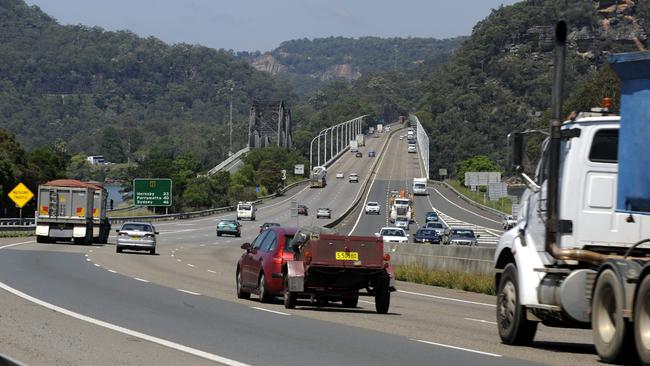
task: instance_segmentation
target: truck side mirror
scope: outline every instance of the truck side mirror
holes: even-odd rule
[[[513,167],[517,172],[521,172],[523,168],[523,151],[524,147],[523,140],[523,134],[518,132],[510,133],[510,137],[512,138],[512,163]]]

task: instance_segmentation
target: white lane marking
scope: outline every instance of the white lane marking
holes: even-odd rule
[[[258,310],[272,313],[280,315],[289,316],[291,315],[288,313],[281,312],[267,309],[259,307],[252,307],[250,308]]]
[[[5,290],[28,301],[65,315],[130,336],[136,337],[156,344],[183,352],[212,361],[230,366],[250,366],[247,364],[243,363],[217,355],[186,346],[167,340],[142,333],[80,314],[33,297],[24,293],[5,284],[0,281],[0,288]],[[7,247],[0,247],[1,250]]]
[[[5,245],[1,247],[0,248],[1,249],[3,249],[15,246],[26,244],[35,243],[35,241],[27,241],[23,242],[16,243]]]
[[[177,291],[178,291],[189,294],[197,296],[199,296],[202,294],[186,290],[181,289],[177,289]]]
[[[177,262],[181,262],[181,259],[177,259]]]
[[[197,229],[187,229],[177,230],[165,231],[161,231],[159,235],[168,234],[172,234],[183,233],[192,231],[203,230],[199,228],[195,228]]]
[[[174,257],[174,253],[172,253],[171,256]]]
[[[380,171],[384,160],[385,156],[388,156],[387,152],[391,141],[388,140],[386,147],[382,154],[381,160],[377,165],[377,171],[375,172],[370,185],[367,192],[366,197],[365,195],[363,206],[359,214],[355,223],[350,231],[347,235],[352,235],[359,223],[362,217],[365,213],[365,207],[367,203],[368,198],[378,174],[379,169]]]
[[[495,304],[491,304],[471,301],[439,296],[433,295],[414,292],[401,290],[397,290],[398,293],[402,293],[419,296],[427,297],[432,298],[457,302],[483,306],[496,307],[496,305]]]
[[[375,305],[375,303],[370,301],[360,300],[357,301],[360,302],[369,304],[374,305]]]
[[[92,264],[96,267],[100,267],[100,265],[96,263]]]
[[[202,247],[205,247],[205,244],[201,244],[198,246]],[[206,236],[207,236],[207,235],[206,234]]]
[[[501,355],[497,354],[480,351],[466,348],[448,345],[439,343],[422,340],[416,339],[411,338],[412,341],[414,341],[431,345],[447,348],[464,351],[494,357],[498,358],[502,357]]]
[[[115,270],[109,269],[107,270],[112,273],[117,273]]]
[[[211,273],[215,273],[216,275],[216,271],[211,270],[207,270],[207,272]]]
[[[501,224],[501,222],[488,218],[477,213],[460,206],[450,200],[435,188],[431,187],[429,188],[432,189],[440,196],[453,205],[461,209],[474,215],[498,224]]]
[[[191,267],[196,267],[192,264],[187,263],[188,266]]]
[[[85,254],[85,257],[88,258],[90,256],[87,254]]]
[[[92,253],[93,251],[94,250],[89,250],[89,253]]]
[[[135,280],[147,283],[150,281],[143,279],[135,277],[134,278]]]
[[[489,324],[494,325],[498,324],[495,322],[480,319],[468,318],[464,318],[465,320],[472,321],[476,322]]]
[[[86,258],[86,261],[90,262],[92,260],[90,258]]]

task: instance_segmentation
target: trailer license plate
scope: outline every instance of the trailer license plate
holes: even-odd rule
[[[336,257],[336,260],[351,260],[358,261],[359,259],[358,252],[337,252],[335,253]]]

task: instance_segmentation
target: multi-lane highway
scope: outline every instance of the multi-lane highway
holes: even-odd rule
[[[255,238],[260,222],[271,221],[289,225],[297,221],[289,215],[289,203],[293,198],[310,208],[310,216],[299,218],[301,224],[322,224],[330,221],[313,218],[317,207],[331,207],[335,217],[346,209],[360,193],[361,185],[333,179],[335,172],[358,172],[361,182],[370,178],[372,186],[365,201],[374,200],[382,203],[383,215],[375,216],[352,214],[340,231],[371,234],[386,223],[387,194],[390,190],[410,187],[412,177],[422,175],[417,154],[406,154],[406,143],[395,136],[388,142],[385,134],[380,138],[368,138],[362,159],[348,153],[331,167],[327,187],[323,189],[297,188],[259,207],[257,222],[243,222],[242,238],[215,237],[215,225],[218,220],[231,214],[192,220],[156,223],[160,232],[157,256],[135,253],[117,254],[113,245],[85,247],[60,244],[37,244],[26,238],[0,239],[0,285],[4,289],[0,298],[0,352],[31,365],[68,364],[78,365],[97,364],[175,365],[186,364],[315,365],[475,364],[550,364],[565,365],[597,363],[589,331],[540,328],[533,347],[511,347],[500,344],[494,323],[495,297],[399,282],[388,315],[376,315],[372,298],[362,298],[357,309],[319,308],[304,301],[297,309],[287,310],[280,303],[260,304],[254,296],[252,300],[238,300],[235,296],[234,275],[236,262],[243,251],[238,246]],[[499,224],[496,218],[470,207],[441,186],[430,187],[430,194],[416,199],[417,219],[410,232],[422,224],[424,213],[434,207],[452,225],[468,224],[486,232],[498,232]],[[384,144],[387,148],[375,158],[367,158],[367,150],[381,151]],[[376,175],[368,176],[374,161],[379,163]]]

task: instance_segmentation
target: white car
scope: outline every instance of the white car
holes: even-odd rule
[[[336,175],[336,179],[342,179],[344,178],[344,174],[341,172],[337,172]]]
[[[408,147],[408,153],[416,153],[416,145],[414,144],[409,144]]]
[[[367,202],[365,209],[365,213],[368,214],[372,213],[375,214],[380,214],[380,206],[378,202]]]
[[[406,234],[405,230],[401,228],[393,227],[382,227],[379,233],[375,233],[376,236],[382,236],[384,243],[408,243],[408,234]]]
[[[351,173],[349,176],[349,181],[350,183],[354,182],[357,183],[359,182],[359,178],[357,173]]]
[[[251,221],[255,221],[255,216],[256,209],[255,205],[251,202],[239,202],[237,206],[237,210],[236,219],[239,220],[246,219]]]
[[[404,138],[404,135],[400,135],[399,138],[401,140],[405,139]]]

